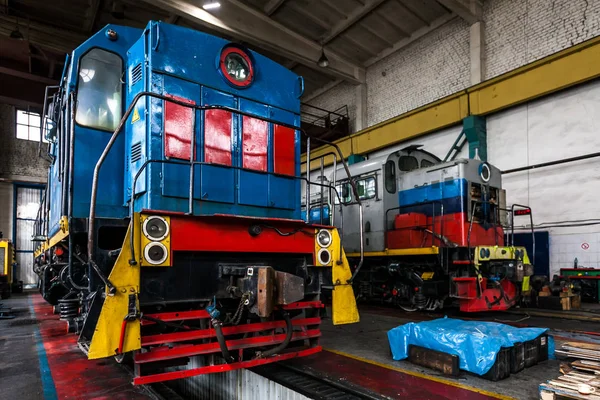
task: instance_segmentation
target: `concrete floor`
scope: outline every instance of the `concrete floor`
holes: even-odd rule
[[[16,295],[1,302],[6,307],[11,307],[16,319],[0,320],[0,398],[4,400],[21,399],[43,399],[70,398],[62,395],[75,385],[85,384],[103,391],[118,381],[120,386],[118,398],[147,398],[147,394],[130,386],[128,373],[113,362],[89,362],[76,346],[74,335],[67,335],[57,316],[51,314],[51,307],[42,302],[36,293]],[[361,307],[361,323],[351,325],[333,326],[328,318],[324,320],[322,326],[323,336],[320,343],[325,348],[410,371],[446,380],[456,384],[519,399],[538,399],[538,384],[558,376],[559,361],[551,360],[533,367],[500,382],[492,382],[464,373],[457,379],[446,377],[437,372],[402,361],[392,361],[387,338],[387,331],[399,325],[416,320],[431,319],[439,316],[407,313],[397,309],[384,309],[372,307]],[[559,345],[561,340],[580,340],[600,343],[600,337],[571,332],[567,329],[574,329],[599,332],[600,323],[557,320],[533,319],[528,324],[538,326],[545,322],[554,327],[551,331]],[[80,373],[64,374],[63,371],[74,365],[82,366]],[[99,398],[88,392],[86,398]]]
[[[15,294],[10,298],[1,302],[6,307],[12,308],[15,319],[0,320],[0,400],[105,399],[118,400],[133,399],[140,400],[153,399],[152,394],[144,387],[131,385],[131,373],[111,359],[89,361],[76,344],[77,336],[66,332],[66,323],[52,313],[52,307],[45,302],[37,292]]]
[[[419,314],[406,313],[401,310],[386,310],[385,314],[375,313],[373,308],[366,307],[361,310],[361,320],[358,324],[333,326],[328,318],[322,324],[323,335],[321,341],[324,348],[342,352],[395,367],[453,381],[460,384],[519,399],[538,399],[538,385],[559,375],[559,360],[550,360],[527,369],[504,380],[497,382],[492,382],[467,373],[462,373],[458,379],[448,378],[435,371],[415,365],[407,361],[393,361],[386,333],[393,328],[419,318]],[[568,337],[568,340],[574,340],[576,335],[578,340],[595,341],[599,339],[579,334]],[[596,323],[595,327],[586,326],[594,331],[600,331],[600,323]],[[550,334],[557,334],[552,329]],[[570,323],[578,325],[574,320]],[[557,347],[561,340],[557,339]],[[565,331],[559,333],[565,336]]]
[[[15,295],[10,299],[0,301],[6,307],[11,307],[16,319],[0,319],[0,398],[8,400],[17,399],[44,400],[44,395],[39,364],[38,348],[43,349],[36,320],[32,310],[32,306],[27,296],[21,295]]]

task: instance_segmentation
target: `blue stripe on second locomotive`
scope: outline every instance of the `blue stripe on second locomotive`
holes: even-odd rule
[[[417,187],[399,192],[399,202],[401,213],[410,212],[422,213],[429,216],[441,214],[441,206],[443,203],[444,208],[443,212],[445,215],[453,213],[462,212],[466,210],[468,183],[467,179],[454,179],[427,185]]]
[[[408,205],[401,205],[398,214],[411,213],[416,213],[423,214],[427,216],[440,216],[442,213],[442,204],[443,206],[443,214],[446,215],[457,213],[464,213],[467,209],[466,198],[459,195],[458,197],[448,198],[432,202],[420,203]]]
[[[420,203],[436,201],[457,197],[466,197],[467,195],[468,182],[464,179],[454,179],[427,185],[417,187],[399,192],[399,202],[400,206],[410,205]]]

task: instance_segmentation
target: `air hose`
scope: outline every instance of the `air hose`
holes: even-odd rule
[[[286,338],[282,343],[275,347],[261,353],[259,353],[257,358],[265,358],[280,352],[284,350],[289,344],[292,338],[293,334],[293,328],[291,318],[287,312],[283,314],[286,324]]]
[[[223,357],[228,364],[235,361],[232,356],[231,356],[227,347],[226,341],[221,328],[221,322],[212,317],[211,322],[215,331],[218,343]]]

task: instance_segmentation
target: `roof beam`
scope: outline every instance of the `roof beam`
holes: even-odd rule
[[[386,49],[364,63],[365,67],[368,67],[386,57],[407,46],[422,37],[440,27],[452,19],[456,18],[456,14],[448,14],[437,19],[428,26],[421,28],[414,32],[408,37],[402,39],[393,45],[393,46]]]
[[[86,13],[85,19],[83,23],[83,30],[86,32],[91,33],[93,32],[97,16],[100,8],[101,0],[90,0],[89,7]]]
[[[22,71],[0,66],[0,74],[3,74],[21,78],[50,85],[55,85],[59,83],[52,79]]]
[[[470,4],[466,4],[460,0],[437,0],[439,3],[457,15],[465,21],[470,25],[471,25],[481,20],[481,5],[479,0],[465,0]]]
[[[361,83],[365,81],[365,69],[351,62],[331,51],[327,51],[329,66],[325,68],[318,67],[317,62],[321,55],[322,48],[320,44],[305,37],[289,29],[270,18],[261,12],[254,9],[237,0],[226,0],[227,4],[221,7],[214,15],[185,0],[141,0],[145,3],[150,4],[226,35],[249,43],[282,56],[328,75],[355,83]]]
[[[26,34],[26,39],[31,43],[42,47],[46,49],[52,50],[63,53],[70,53],[76,47],[89,38],[87,36],[39,23],[31,22],[27,22],[28,30]],[[15,29],[17,19],[6,15],[0,14],[0,35],[7,36]]]
[[[320,44],[325,45],[333,40],[342,33],[353,25],[358,22],[370,12],[372,11],[380,5],[387,0],[366,0],[363,5],[350,14],[346,19],[341,21],[337,24],[321,39]]]
[[[285,0],[270,0],[264,7],[264,13],[268,16],[269,16],[275,13],[280,6],[282,6]]]

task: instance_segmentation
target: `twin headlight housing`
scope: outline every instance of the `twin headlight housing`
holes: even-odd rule
[[[325,229],[322,229],[317,232],[316,238],[317,244],[320,248],[317,252],[317,259],[318,263],[322,265],[328,265],[331,261],[331,253],[328,248],[332,244],[333,240],[332,235],[330,231]]]
[[[148,216],[143,220],[142,227],[142,233],[149,242],[145,244],[143,251],[144,259],[148,264],[156,266],[164,264],[167,260],[169,255],[169,250],[162,241],[168,238],[170,233],[169,222],[166,218],[159,216]]]

